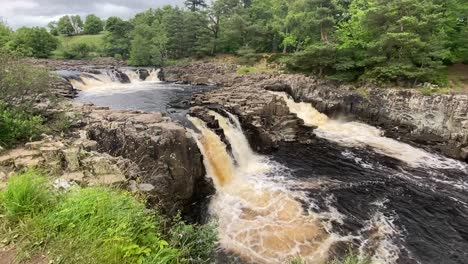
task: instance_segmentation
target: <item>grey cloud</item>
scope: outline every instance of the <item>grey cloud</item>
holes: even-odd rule
[[[174,5],[181,5],[185,0],[137,0],[133,1],[117,0],[91,1],[92,0],[0,0],[0,17],[7,22],[10,27],[17,28],[23,26],[44,26],[49,22],[57,19],[61,16],[68,14],[77,14],[83,16],[93,13],[103,18],[111,16],[117,16],[125,18],[129,18],[137,13],[150,8],[158,7],[169,4]]]

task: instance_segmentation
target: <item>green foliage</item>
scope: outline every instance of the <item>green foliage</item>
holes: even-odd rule
[[[43,212],[46,208],[51,206],[54,200],[53,196],[48,185],[45,177],[36,171],[30,170],[14,176],[9,179],[8,184],[4,191],[0,195],[0,206],[6,217],[11,221],[18,221],[18,219],[27,215],[32,216]]]
[[[0,106],[0,147],[10,147],[21,142],[36,138],[46,129],[42,126],[43,122],[43,118],[41,116],[28,113],[21,109],[15,109],[5,108]]]
[[[80,34],[83,30],[84,25],[82,20],[80,16],[78,15],[71,16],[65,15],[67,16],[62,16],[57,22],[52,24],[56,24],[53,28],[55,27],[58,32],[58,33],[69,36]]]
[[[70,17],[71,16],[64,16],[60,18],[57,23],[57,29],[60,34],[64,34],[65,35],[70,36],[76,33]]]
[[[6,46],[6,45],[11,39],[12,33],[13,33],[11,29],[6,25],[2,23],[0,23],[0,49]]]
[[[69,58],[74,59],[87,58],[91,58],[98,57],[103,55],[104,39],[104,34],[100,34],[98,35],[86,35],[66,36],[62,36],[58,37],[60,44],[58,49],[54,51],[54,58]]]
[[[76,43],[68,46],[63,49],[62,54],[64,58],[69,59],[82,59],[89,58],[91,52],[97,49],[96,48],[96,47],[86,43]]]
[[[209,225],[203,226],[185,224],[180,218],[176,218],[170,232],[171,237],[170,241],[171,245],[180,249],[180,256],[189,263],[211,263],[210,259],[212,259],[217,239],[217,235],[213,226]]]
[[[11,40],[8,44],[9,49],[15,52],[20,55],[33,57],[40,58],[48,58],[52,53],[52,51],[56,49],[58,45],[58,40],[53,36],[44,28],[37,27],[29,28],[24,27],[17,30],[13,35]]]
[[[350,10],[351,20],[340,25],[339,35],[342,43],[340,48],[352,50],[354,64],[352,68],[361,69],[363,74],[361,78],[368,81],[380,83],[389,81],[401,83],[417,83],[421,81],[438,82],[434,77],[444,68],[443,63],[451,57],[450,51],[447,47],[447,38],[444,27],[445,23],[444,7],[438,4],[437,0],[425,1],[421,0],[413,1],[388,1],[378,0],[368,1],[356,0],[351,5]]]
[[[372,262],[370,258],[362,258],[357,255],[351,251],[350,252],[343,260],[338,260],[338,259],[331,262],[330,264],[371,264]]]
[[[36,137],[40,135],[45,129],[43,123],[44,119],[39,111],[35,110],[33,106],[39,98],[49,95],[51,77],[46,69],[41,67],[35,67],[25,63],[19,59],[5,52],[0,52],[0,147],[10,147]]]
[[[103,187],[77,188],[65,193],[52,190],[43,176],[34,171],[29,171],[24,174],[12,177],[9,181],[6,189],[0,195],[0,208],[7,218],[0,218],[0,225],[3,229],[0,237],[14,242],[21,256],[32,256],[39,251],[47,253],[49,259],[62,263],[125,263],[162,263],[209,263],[216,240],[216,236],[211,226],[194,226],[183,223],[177,218],[171,230],[167,231],[164,227],[164,218],[155,213],[150,213],[143,204],[127,193]]]
[[[321,43],[309,46],[304,50],[296,53],[291,56],[287,57],[282,60],[286,65],[290,69],[296,71],[310,72],[315,73],[320,76],[332,72],[337,59],[336,56],[336,45],[325,43]]]
[[[117,17],[110,17],[106,22],[105,28],[107,32],[104,38],[104,50],[107,55],[113,57],[117,54],[120,54],[125,60],[129,57],[131,42],[131,32],[133,29],[133,25],[129,22],[121,19]]]
[[[238,63],[244,65],[253,65],[261,60],[262,56],[261,55],[256,53],[255,50],[247,47],[242,47],[244,48],[240,48],[237,52],[238,57],[239,56],[237,60]]]
[[[50,87],[50,76],[48,70],[41,67],[35,67],[21,61],[21,60],[5,51],[0,51],[0,98],[5,108],[16,106],[20,106],[26,109],[30,109],[33,103],[37,100],[39,96],[48,94]]]
[[[100,18],[95,15],[91,14],[86,17],[84,25],[84,33],[87,34],[95,35],[100,33],[104,28],[104,23]]]
[[[47,229],[54,234],[51,243],[51,253],[60,257],[63,261],[68,262],[72,261],[84,263],[142,263],[144,259],[154,254],[170,256],[173,261],[178,255],[178,251],[170,247],[168,243],[161,239],[159,232],[159,220],[153,215],[148,215],[145,211],[144,205],[138,202],[131,196],[103,188],[90,188],[76,190],[66,196],[54,212],[50,213],[45,220]]]

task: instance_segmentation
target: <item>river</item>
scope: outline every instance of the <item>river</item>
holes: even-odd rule
[[[217,222],[221,249],[241,258],[243,263],[285,263],[299,256],[308,263],[325,263],[345,255],[350,250],[363,258],[368,258],[374,263],[402,263],[457,264],[468,263],[468,168],[466,164],[423,150],[384,136],[379,129],[362,123],[333,120],[315,110],[311,105],[295,102],[283,94],[275,94],[286,101],[291,112],[296,113],[307,125],[319,127],[314,131],[318,138],[311,144],[284,143],[277,152],[265,157],[256,153],[250,147],[238,118],[229,113],[211,113],[218,121],[232,149],[228,152],[224,142],[200,120],[193,118],[185,119],[186,110],[192,93],[209,91],[212,87],[196,87],[162,83],[154,79],[142,82],[132,82],[128,84],[95,85],[81,92],[77,100],[118,109],[130,109],[148,111],[164,111],[185,124],[189,121],[197,128],[192,131],[204,156],[204,161],[208,176],[213,179],[217,192],[211,199],[208,213]]]

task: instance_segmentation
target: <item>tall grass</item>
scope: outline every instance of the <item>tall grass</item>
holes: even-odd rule
[[[32,215],[39,214],[49,206],[52,206],[53,196],[47,183],[46,178],[36,171],[30,170],[21,174],[11,177],[5,190],[0,195],[0,203],[6,217],[13,221],[26,215]]]
[[[46,179],[33,170],[10,178],[6,188],[1,194],[0,213],[9,216],[0,220],[1,228],[0,239],[11,240],[20,251],[19,259],[30,257],[39,251],[47,252],[49,259],[59,263],[97,263],[101,264],[150,263],[210,263],[217,236],[211,228],[185,224],[178,219],[171,230],[165,229],[165,223],[170,222],[152,210],[147,210],[143,204],[128,193],[103,187],[77,188],[65,193],[57,193],[49,188]]]

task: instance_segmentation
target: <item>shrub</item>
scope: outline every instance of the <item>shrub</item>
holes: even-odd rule
[[[0,100],[5,107],[22,106],[26,109],[30,109],[32,104],[35,103],[40,96],[49,94],[50,88],[51,78],[48,71],[44,68],[40,67],[35,67],[25,63],[16,57],[4,51],[0,51]]]
[[[0,147],[9,147],[13,146],[18,143],[32,139],[37,137],[43,132],[44,128],[42,125],[43,121],[42,117],[37,115],[31,115],[20,109],[16,109],[2,108],[0,104]]]
[[[243,65],[253,65],[258,62],[262,59],[262,57],[259,53],[258,55],[255,50],[247,47],[245,47],[240,49],[236,52],[239,57],[237,59],[237,63]]]
[[[75,43],[68,46],[63,50],[62,54],[65,59],[83,59],[88,58],[90,57],[90,53],[96,50],[96,47],[93,46],[85,43]]]
[[[53,197],[45,177],[36,171],[30,170],[21,174],[11,177],[6,188],[1,194],[0,203],[8,219],[17,219],[26,215],[33,215],[42,211],[52,204]]]
[[[8,45],[9,49],[16,52],[21,55],[27,57],[29,56],[39,58],[48,58],[57,47],[58,45],[58,40],[44,28],[36,27],[31,28],[23,27],[17,30],[13,35],[12,39]]]
[[[215,246],[217,239],[217,234],[213,226],[209,225],[202,226],[196,225],[190,225],[185,223],[178,218],[176,218],[175,222],[170,231],[171,237],[170,241],[172,246],[174,246],[180,249],[181,257],[190,263],[209,263],[213,256]]]

